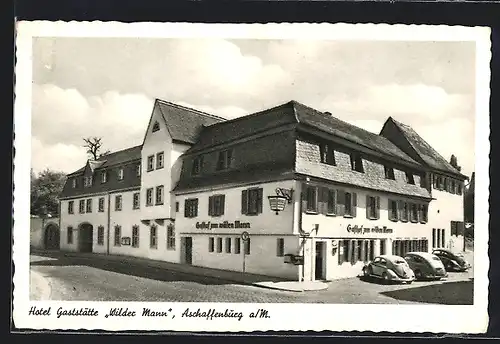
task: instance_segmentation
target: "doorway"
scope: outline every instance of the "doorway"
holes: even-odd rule
[[[60,246],[60,234],[59,229],[56,225],[52,224],[50,224],[46,227],[44,237],[44,248],[48,250],[59,250]]]
[[[315,280],[324,280],[326,277],[325,260],[325,242],[320,242],[319,240],[315,245]]]
[[[183,246],[184,255],[183,263],[191,265],[192,263],[192,237],[184,237],[182,238],[183,242]]]
[[[93,248],[93,227],[90,223],[85,223],[80,225],[79,230],[78,245],[80,253],[81,252],[92,252]]]

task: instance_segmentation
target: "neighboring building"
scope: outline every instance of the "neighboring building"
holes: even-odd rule
[[[296,279],[312,280],[356,276],[364,262],[381,253],[403,254],[408,251],[429,251],[434,247],[454,247],[451,233],[452,223],[463,223],[463,176],[410,128],[389,117],[380,134],[376,135],[294,101],[261,112],[231,120],[226,120],[157,99],[143,145],[108,155],[69,175],[61,199],[61,248],[131,255],[182,263]],[[277,194],[288,196],[281,212],[269,205]],[[295,258],[303,261],[303,265],[284,263]],[[249,232],[249,240],[242,240],[241,233]]]
[[[475,186],[475,172],[473,172],[468,186],[466,187],[465,191],[464,208],[464,212],[465,222],[473,224],[474,222],[474,208]]]

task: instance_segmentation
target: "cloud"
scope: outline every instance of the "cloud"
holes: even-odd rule
[[[74,171],[80,168],[86,160],[86,151],[83,147],[75,145],[68,145],[63,143],[59,143],[51,145],[44,145],[38,138],[32,138],[31,147],[31,151],[32,167],[35,173],[37,173],[47,169],[69,173]]]

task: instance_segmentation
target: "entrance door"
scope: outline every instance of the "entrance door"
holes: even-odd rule
[[[93,246],[93,226],[89,224],[82,224],[80,227],[79,236],[78,241],[79,239],[79,251],[82,252],[92,252]]]
[[[315,279],[318,280],[325,279],[324,258],[324,248],[325,243],[323,242],[316,242],[315,251]]]
[[[184,248],[185,258],[184,260],[186,264],[192,264],[192,237],[185,237],[184,240]]]
[[[45,249],[50,250],[58,250],[60,246],[60,237],[59,230],[56,225],[50,224],[46,228],[45,232],[44,241],[44,245]]]

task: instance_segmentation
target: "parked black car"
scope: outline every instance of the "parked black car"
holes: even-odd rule
[[[464,258],[462,254],[458,253],[454,253],[447,249],[436,249],[432,251],[432,255],[433,254],[440,258],[447,271],[453,271],[464,272],[468,270],[471,266]]]

